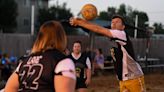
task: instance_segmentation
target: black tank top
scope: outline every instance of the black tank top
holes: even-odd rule
[[[83,53],[82,53],[80,57],[81,58],[76,59],[71,55],[67,56],[72,59],[75,64],[76,74],[77,80],[78,78],[82,79],[86,78],[85,73],[85,69],[88,68],[86,63],[87,55]]]

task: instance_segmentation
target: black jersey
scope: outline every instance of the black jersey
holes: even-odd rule
[[[82,79],[86,78],[85,74],[85,70],[86,68],[90,68],[91,65],[89,65],[91,64],[87,65],[87,62],[91,62],[89,61],[91,60],[87,61],[87,57],[89,60],[89,56],[88,58],[87,55],[83,53],[84,54],[80,54],[82,55],[78,58],[76,60],[74,56],[73,58],[73,54],[69,55],[69,58],[71,58],[75,64],[76,76],[78,80],[78,78]]]
[[[20,59],[21,63],[19,65],[16,70],[17,75],[18,73],[19,79],[19,92],[55,92],[54,85],[54,76],[63,73],[55,73],[56,65],[64,59],[66,59],[66,56],[57,50],[53,49],[55,50],[48,50],[43,53],[37,53]]]

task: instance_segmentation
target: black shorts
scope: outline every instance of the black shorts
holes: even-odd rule
[[[82,78],[77,78],[76,85],[76,89],[83,88],[87,88],[87,85],[85,83],[86,79]]]

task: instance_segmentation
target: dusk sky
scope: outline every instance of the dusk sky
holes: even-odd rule
[[[67,3],[67,8],[70,8],[72,13],[75,15],[78,13],[85,4],[89,3],[93,4],[97,7],[98,11],[102,11],[105,10],[106,12],[107,8],[108,7],[115,7],[117,8],[121,5],[119,4],[123,4],[123,3],[127,6],[131,6],[134,11],[134,9],[145,12],[148,14],[149,20],[150,25],[151,25],[155,22],[161,22],[164,26],[164,0],[58,0],[58,3],[60,5],[62,5],[64,1],[65,2]],[[56,4],[56,2],[57,0],[50,0],[50,5]]]

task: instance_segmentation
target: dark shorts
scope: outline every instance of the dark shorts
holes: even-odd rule
[[[87,79],[82,78],[84,79],[80,78],[77,78],[76,85],[76,89],[83,88],[87,88],[87,84],[86,86],[85,81]]]

